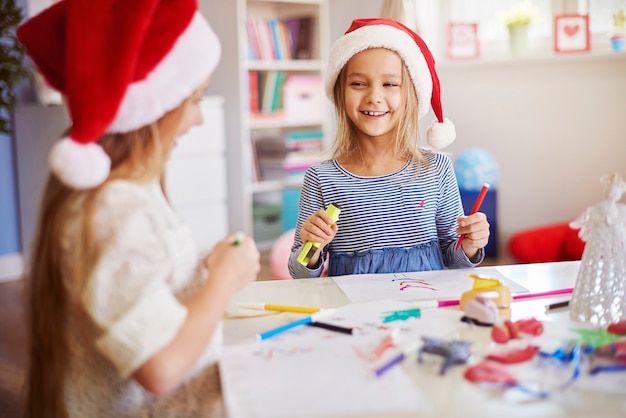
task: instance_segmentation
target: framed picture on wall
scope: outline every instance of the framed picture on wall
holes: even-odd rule
[[[567,52],[582,52],[590,50],[590,42],[589,19],[589,15],[571,14],[565,15],[556,15],[554,21],[554,49],[556,53]]]
[[[479,57],[478,23],[472,23],[450,22],[448,25],[447,55],[449,59],[471,59]]]

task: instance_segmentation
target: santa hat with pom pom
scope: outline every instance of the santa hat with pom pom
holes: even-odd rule
[[[197,11],[197,0],[61,0],[24,23],[17,30],[18,38],[49,85],[63,94],[71,121],[69,135],[54,145],[49,157],[52,172],[67,186],[77,189],[88,189],[102,184],[109,175],[111,160],[97,142],[104,133],[122,133],[132,131],[152,123],[178,106],[208,79],[218,63],[221,51],[219,41],[207,22]]]
[[[440,93],[440,84],[435,68],[435,62],[431,53],[427,46],[420,36],[404,25],[392,19],[386,18],[373,18],[371,19],[357,19],[353,21],[349,29],[332,45],[326,77],[325,86],[326,94],[330,100],[334,101],[334,87],[340,72],[352,56],[367,49],[378,48],[384,48],[394,51],[400,56],[410,75],[418,100],[418,118],[425,116],[431,107],[437,119],[431,125],[426,132],[427,143],[434,148],[443,148],[451,144],[454,140],[456,135],[455,128],[451,121],[443,117]]]

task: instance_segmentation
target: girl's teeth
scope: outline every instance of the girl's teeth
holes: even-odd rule
[[[364,112],[366,115],[373,116],[381,116],[385,114],[387,112],[372,112],[366,111]]]

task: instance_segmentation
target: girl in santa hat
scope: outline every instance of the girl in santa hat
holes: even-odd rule
[[[201,260],[188,229],[182,224],[168,203],[161,186],[164,165],[177,138],[202,120],[198,103],[220,58],[220,43],[193,0],[62,0],[22,24],[17,33],[27,52],[49,84],[63,94],[72,124],[67,136],[55,144],[50,154],[51,173],[45,186],[38,229],[28,276],[28,330],[30,342],[30,365],[26,380],[26,415],[32,417],[157,417],[223,416],[216,362],[221,339],[221,319],[232,294],[257,276],[260,256],[251,238],[230,236],[218,243],[210,254]]]
[[[478,212],[465,217],[451,160],[447,155],[419,145],[418,120],[432,109],[437,119],[426,131],[427,143],[433,148],[444,148],[456,138],[454,126],[443,114],[440,99],[440,88],[433,58],[427,46],[419,36],[407,27],[392,19],[359,19],[332,45],[325,83],[326,95],[336,106],[337,132],[332,159],[314,165],[306,172],[302,188],[294,242],[289,261],[290,274],[295,278],[319,277],[328,258],[328,275],[401,272],[472,267],[482,262],[490,233],[486,215]],[[331,203],[342,208],[336,224],[325,210]],[[462,235],[465,239],[457,246]]]

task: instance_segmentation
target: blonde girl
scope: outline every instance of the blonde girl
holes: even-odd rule
[[[313,166],[306,172],[301,193],[295,240],[289,262],[292,278],[319,277],[328,259],[328,275],[401,272],[471,267],[482,262],[489,235],[489,225],[483,212],[464,216],[459,191],[451,161],[447,155],[420,146],[418,120],[432,109],[437,119],[427,130],[426,138],[431,148],[443,148],[455,139],[455,129],[451,122],[443,117],[440,99],[439,82],[431,53],[421,38],[407,27],[391,19],[359,19],[332,45],[325,84],[327,97],[335,104],[337,127],[333,158]],[[297,259],[307,241],[322,243],[303,265]],[[324,210],[331,202],[342,207],[339,219],[335,224]],[[456,245],[461,235],[466,236],[457,250]]]
[[[251,238],[245,238],[235,245],[233,236],[226,237],[205,257],[201,259],[189,232],[169,206],[161,184],[165,164],[179,136],[203,122],[198,103],[219,60],[220,43],[204,18],[198,13],[195,1],[63,1],[57,3],[20,26],[18,37],[47,81],[64,94],[72,122],[67,136],[53,146],[50,156],[51,173],[44,188],[39,224],[28,274],[28,319],[30,342],[30,364],[25,387],[26,417],[156,416],[161,417],[223,416],[216,365],[221,341],[221,319],[232,294],[257,276],[260,256]],[[113,43],[118,47],[99,51],[93,46]],[[109,66],[113,61],[120,69]]]

